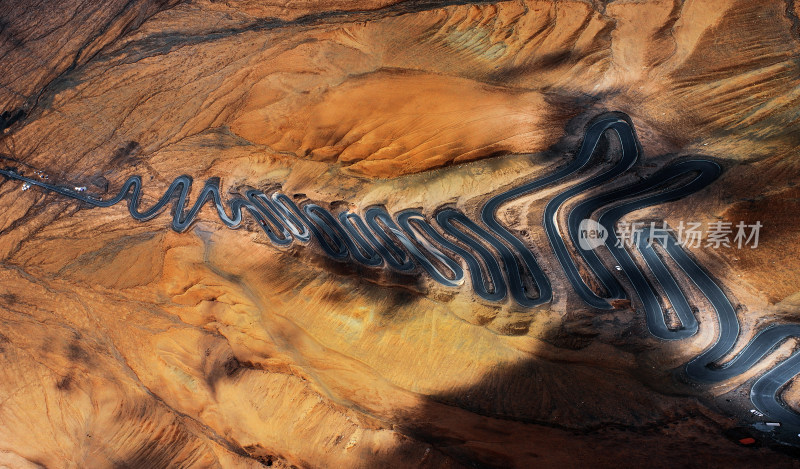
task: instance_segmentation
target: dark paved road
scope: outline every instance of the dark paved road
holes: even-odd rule
[[[552,301],[551,283],[538,264],[531,249],[497,220],[497,211],[507,202],[573,176],[588,166],[604,134],[618,138],[622,156],[600,172],[561,191],[546,205],[543,223],[548,240],[571,285],[584,302],[598,309],[611,309],[610,300],[628,298],[623,282],[601,260],[597,251],[604,248],[613,256],[635,295],[634,305],[641,304],[650,333],[663,340],[684,340],[696,334],[699,326],[682,286],[653,247],[657,243],[681,270],[679,274],[695,285],[715,309],[719,332],[715,343],[684,366],[685,373],[693,382],[708,383],[723,381],[742,374],[760,362],[785,340],[800,336],[800,324],[777,324],[760,331],[737,355],[726,363],[719,362],[734,350],[739,339],[739,322],[732,304],[711,276],[684,251],[672,235],[655,237],[648,228],[642,229],[636,246],[618,245],[619,234],[613,229],[621,217],[645,207],[677,200],[699,191],[716,180],[722,171],[719,165],[706,159],[688,159],[665,167],[639,182],[585,199],[574,206],[567,216],[567,237],[560,232],[557,215],[566,202],[627,173],[637,162],[642,151],[631,124],[624,115],[611,114],[600,117],[588,127],[580,151],[572,161],[550,174],[504,192],[490,199],[480,210],[481,225],[455,209],[443,209],[434,214],[438,229],[422,214],[412,210],[400,211],[394,218],[381,207],[370,207],[361,215],[346,211],[335,216],[323,207],[310,203],[299,206],[289,197],[278,192],[269,195],[254,189],[229,199],[226,207],[220,197],[218,178],[207,181],[195,203],[187,209],[192,179],[186,175],[176,178],[158,202],[148,209],[139,210],[142,182],[139,176],[129,178],[114,198],[103,200],[65,187],[53,185],[10,168],[0,170],[4,176],[99,207],[109,207],[126,200],[130,214],[139,221],[151,220],[173,203],[171,228],[181,233],[190,227],[204,204],[212,202],[222,222],[231,229],[241,226],[244,210],[254,218],[276,247],[286,247],[296,240],[304,244],[314,238],[328,256],[343,261],[354,261],[370,267],[386,266],[401,272],[411,272],[418,266],[443,286],[457,287],[465,283],[465,264],[473,291],[486,301],[498,302],[510,297],[521,306],[535,307]],[[759,377],[750,389],[753,405],[771,420],[800,429],[800,416],[780,401],[780,389],[800,371],[800,352],[795,353]],[[581,249],[579,241],[580,223],[598,214],[598,223],[607,229],[609,235],[598,249]],[[657,291],[647,278],[659,283],[681,324],[676,328],[669,328]],[[583,277],[566,243],[571,243],[604,291],[597,293]],[[641,256],[649,272],[642,271],[633,259],[635,255]]]

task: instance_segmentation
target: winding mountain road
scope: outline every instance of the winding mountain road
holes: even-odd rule
[[[614,228],[622,217],[645,207],[675,201],[705,188],[720,176],[722,167],[707,159],[688,159],[668,165],[643,180],[579,201],[567,215],[567,237],[559,229],[558,216],[566,202],[601,186],[629,171],[638,161],[642,150],[628,117],[618,113],[601,116],[587,128],[580,150],[572,161],[548,175],[509,190],[490,199],[479,212],[483,226],[453,208],[435,212],[436,227],[423,214],[413,210],[400,211],[394,218],[382,207],[368,207],[363,216],[347,211],[335,215],[313,202],[298,206],[291,198],[278,192],[269,195],[255,189],[227,200],[227,209],[220,198],[219,179],[208,179],[193,207],[187,208],[192,179],[186,175],[176,178],[154,206],[140,211],[142,180],[138,175],[128,179],[115,197],[105,200],[21,174],[14,167],[0,170],[1,175],[99,207],[109,207],[126,200],[131,217],[141,221],[151,220],[174,201],[171,228],[182,233],[193,223],[204,203],[212,202],[222,223],[231,228],[240,228],[245,210],[252,216],[276,247],[285,247],[296,241],[307,244],[313,237],[327,256],[342,261],[351,260],[372,268],[383,266],[407,273],[419,266],[437,282],[449,288],[465,284],[465,266],[474,292],[486,301],[498,302],[510,297],[522,307],[535,307],[552,301],[552,285],[530,249],[497,219],[497,212],[505,203],[566,179],[587,167],[604,135],[617,136],[622,157],[602,171],[559,192],[545,207],[543,225],[552,249],[573,289],[586,304],[601,310],[612,309],[611,301],[628,298],[624,282],[630,285],[635,296],[634,305],[641,304],[650,333],[662,340],[685,340],[695,335],[700,327],[678,277],[694,284],[714,308],[719,331],[715,342],[683,367],[686,376],[697,383],[715,383],[738,376],[767,358],[783,341],[800,337],[800,324],[778,324],[763,329],[727,363],[719,363],[736,349],[740,328],[735,309],[717,283],[679,244],[672,235],[655,238],[647,227],[640,231],[637,245],[626,249]],[[755,407],[771,419],[800,429],[800,415],[781,402],[780,393],[783,386],[800,372],[800,352],[795,352],[756,379],[749,394]],[[599,214],[598,223],[608,230],[608,237],[599,249],[582,249],[578,243],[582,221]],[[679,328],[669,328],[657,291],[648,279],[652,279],[661,287],[680,322]],[[624,278],[619,278],[605,266],[597,251],[605,248],[615,259]],[[583,276],[592,274],[604,291],[598,293]],[[681,272],[672,273],[662,257],[668,255]],[[650,274],[637,266],[633,256],[640,255]],[[580,258],[571,256],[567,242],[574,246]],[[589,270],[582,275],[577,261],[582,261]],[[653,248],[660,244],[662,255]]]

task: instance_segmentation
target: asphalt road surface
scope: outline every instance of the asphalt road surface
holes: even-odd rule
[[[465,266],[474,292],[488,302],[500,302],[509,297],[523,307],[534,307],[551,302],[553,294],[550,281],[525,243],[498,221],[497,212],[506,202],[568,179],[585,169],[605,168],[559,192],[545,207],[543,225],[551,246],[570,284],[586,304],[601,310],[612,309],[611,301],[628,298],[624,282],[632,289],[634,304],[642,307],[650,334],[665,340],[682,340],[696,335],[699,325],[676,274],[693,283],[715,309],[719,333],[713,345],[684,365],[686,376],[697,383],[713,383],[739,376],[763,360],[783,342],[800,334],[800,324],[778,324],[763,329],[728,362],[719,362],[737,347],[740,329],[735,309],[712,277],[685,252],[672,235],[656,236],[644,223],[634,246],[625,246],[615,228],[620,218],[642,208],[677,200],[703,189],[719,177],[723,169],[715,162],[703,159],[686,159],[667,166],[640,181],[580,201],[568,212],[566,237],[559,229],[558,214],[566,202],[626,174],[638,161],[642,150],[628,117],[618,113],[601,116],[588,127],[579,152],[573,160],[549,174],[494,196],[480,209],[480,225],[461,212],[450,208],[436,211],[432,220],[413,210],[401,211],[393,217],[380,206],[368,207],[363,216],[347,211],[335,215],[313,202],[299,206],[288,196],[278,192],[267,194],[255,189],[229,199],[226,207],[220,196],[218,179],[208,179],[194,204],[187,210],[192,178],[184,175],[175,179],[160,199],[148,209],[140,209],[142,181],[138,175],[128,179],[115,197],[103,200],[76,189],[50,184],[40,178],[25,176],[17,168],[0,169],[1,175],[99,207],[110,207],[126,200],[131,216],[140,221],[152,220],[172,204],[172,230],[185,232],[196,219],[202,206],[211,201],[221,221],[230,228],[240,228],[245,210],[256,221],[277,248],[314,239],[327,256],[345,262],[355,262],[374,268],[385,266],[401,272],[413,272],[418,266],[443,286],[457,288],[465,283]],[[754,406],[771,420],[800,429],[800,415],[781,402],[780,391],[787,382],[800,373],[800,352],[796,352],[754,380],[750,396]],[[580,248],[581,222],[595,215],[608,236],[595,250]],[[618,138],[621,151],[618,161],[589,165],[604,135]],[[681,324],[670,328],[657,291],[649,279],[660,285]],[[615,259],[620,271],[616,274],[606,267],[599,254],[604,249]],[[581,273],[576,261],[582,261],[601,288],[593,289]],[[673,274],[662,257],[668,255],[681,271]],[[641,256],[650,276],[634,262],[635,255]]]

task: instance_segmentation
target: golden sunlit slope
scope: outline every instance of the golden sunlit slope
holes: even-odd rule
[[[86,187],[89,193],[111,197],[131,174],[142,175],[146,202],[152,204],[178,175],[222,179],[222,193],[250,188],[273,189],[335,209],[384,205],[388,211],[457,207],[474,219],[488,196],[549,172],[576,152],[586,122],[605,109],[630,114],[645,150],[644,165],[650,169],[691,153],[712,156],[727,166],[722,179],[697,197],[647,211],[653,218],[765,222],[762,246],[751,252],[695,252],[700,262],[715,270],[742,309],[745,338],[775,317],[797,318],[797,175],[800,90],[798,6],[777,1],[544,1],[479,3],[390,2],[123,1],[37,3],[23,0],[0,5],[0,153],[45,172],[52,182]],[[99,210],[11,182],[0,183],[0,463],[13,467],[478,467],[680,465],[674,455],[694,451],[711,465],[790,465],[789,457],[770,448],[741,448],[723,434],[739,423],[713,400],[736,386],[698,389],[674,379],[672,371],[712,341],[712,325],[687,345],[659,342],[648,335],[641,312],[624,307],[600,315],[587,310],[566,282],[541,227],[543,205],[570,181],[509,203],[498,216],[536,252],[555,289],[555,302],[532,310],[477,300],[468,283],[458,290],[441,287],[417,270],[406,275],[331,261],[312,243],[277,250],[251,221],[239,231],[227,230],[209,208],[186,234],[169,231],[167,214],[140,224],[122,206]],[[796,384],[784,395],[796,405]]]

